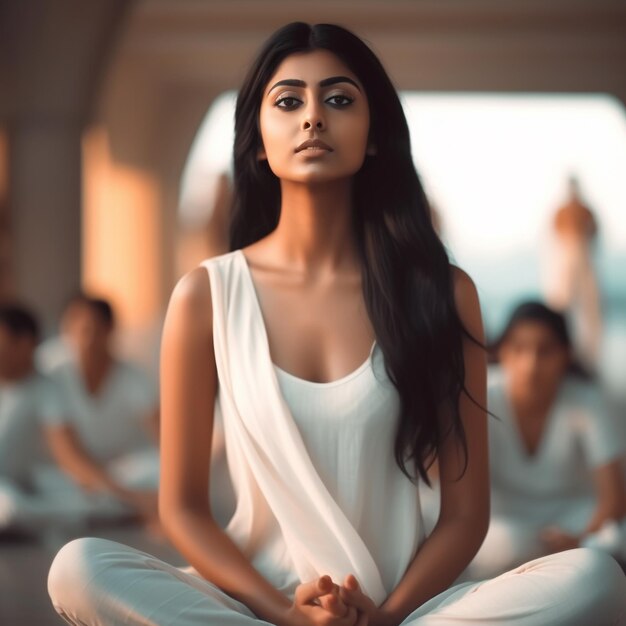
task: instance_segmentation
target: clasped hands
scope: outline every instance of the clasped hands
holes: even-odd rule
[[[290,624],[297,626],[388,626],[390,622],[386,619],[383,613],[368,596],[363,593],[355,577],[351,574],[346,577],[341,585],[335,584],[330,576],[325,575],[315,580],[299,585],[296,589],[293,605],[290,610]]]

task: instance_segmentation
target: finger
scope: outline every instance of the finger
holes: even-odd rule
[[[346,605],[354,607],[361,611],[367,610],[369,608],[368,599],[360,590],[352,590],[342,586],[340,590],[340,598]]]
[[[349,574],[345,577],[344,582],[344,586],[349,589],[352,590],[360,590],[360,588],[359,584],[357,580],[354,576],[353,574]]]
[[[296,604],[308,604],[326,594],[332,590],[333,586],[332,579],[328,576],[323,576],[308,582],[300,584],[296,589],[294,599]]]
[[[339,620],[341,626],[356,626],[359,618],[359,613],[355,607],[349,607],[344,617]],[[367,621],[364,623],[367,624]]]
[[[318,599],[320,606],[330,612],[334,617],[344,617],[348,611],[348,607],[339,597],[338,590],[333,589],[331,593],[322,596]]]

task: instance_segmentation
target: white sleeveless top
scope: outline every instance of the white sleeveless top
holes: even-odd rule
[[[354,573],[366,593],[379,605],[400,581],[423,539],[418,490],[396,465],[393,450],[400,405],[398,392],[386,375],[382,353],[375,341],[367,360],[346,377],[327,383],[315,383],[291,375],[272,364],[263,317],[247,262],[241,249],[202,262],[211,280],[214,346],[218,378],[215,413],[223,423],[229,469],[237,500],[236,510],[226,530],[258,570],[276,587],[292,597],[296,585],[327,573],[338,583],[349,573]]]

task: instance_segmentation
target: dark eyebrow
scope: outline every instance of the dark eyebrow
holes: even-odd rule
[[[359,87],[356,82],[352,79],[348,77],[344,76],[337,76],[331,77],[320,81],[319,86],[324,87],[343,82],[351,84],[360,92],[361,91]]]
[[[360,92],[360,88],[354,80],[345,76],[336,76],[323,79],[319,84],[320,87],[324,87],[339,83],[345,82],[353,85]],[[268,91],[268,93],[278,86],[306,87],[306,82],[298,79],[284,79],[274,84]]]

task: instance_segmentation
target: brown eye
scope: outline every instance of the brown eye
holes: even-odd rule
[[[295,109],[301,102],[300,100],[292,96],[286,96],[276,100],[278,101],[274,104],[279,108],[290,110]]]
[[[325,101],[333,106],[340,108],[350,105],[354,101],[353,98],[340,94],[336,94],[328,98],[328,99]]]

